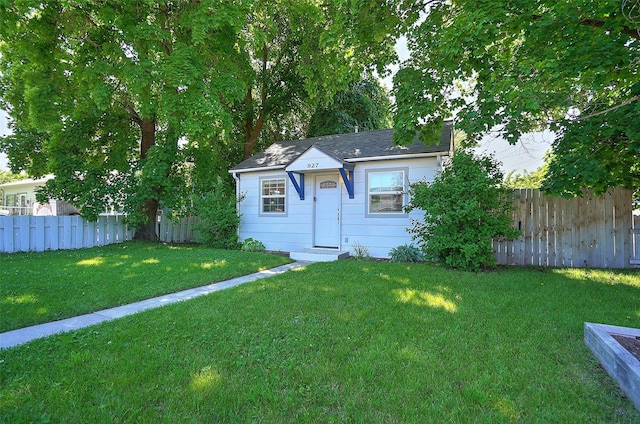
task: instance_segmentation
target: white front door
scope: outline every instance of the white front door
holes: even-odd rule
[[[314,243],[315,247],[319,247],[338,248],[340,239],[341,200],[339,174],[318,174],[315,176],[314,191],[314,215],[315,219],[314,228]]]

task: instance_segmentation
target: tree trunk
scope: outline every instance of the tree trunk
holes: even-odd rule
[[[264,123],[264,116],[265,115],[261,114],[256,122],[255,126],[249,131],[245,131],[245,140],[244,145],[243,160],[247,159],[252,156],[259,135]]]
[[[157,225],[157,211],[159,203],[157,199],[147,199],[141,207],[142,212],[146,217],[146,222],[139,223],[134,236],[134,240],[154,241],[158,241],[158,237],[156,229]]]
[[[264,124],[265,118],[268,112],[265,110],[266,92],[267,89],[266,82],[263,81],[261,93],[261,103],[259,106],[258,118],[254,126],[254,103],[252,91],[252,87],[249,87],[245,99],[245,103],[247,107],[247,111],[244,124],[244,139],[243,160],[245,160],[252,156],[259,136]],[[263,49],[263,76],[266,72],[267,50],[266,44]]]
[[[148,150],[155,144],[156,124],[155,119],[141,119],[140,124],[142,135],[140,150],[140,158],[145,159],[147,155]]]
[[[144,204],[139,206],[141,212],[146,218],[146,222],[141,222],[137,228],[134,236],[134,240],[157,241],[158,237],[156,233],[156,216],[159,203],[158,199],[150,198],[145,200]],[[156,123],[155,119],[141,119],[139,123],[141,127],[142,137],[140,148],[140,156],[141,160],[145,159],[150,148],[155,145]]]

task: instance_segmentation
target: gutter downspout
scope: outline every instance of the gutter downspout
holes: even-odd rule
[[[239,217],[240,215],[240,201],[241,203],[240,196],[240,175],[236,172],[231,172],[232,176],[235,181],[235,185],[236,207],[236,213]],[[240,228],[238,224],[238,227],[236,231],[238,238],[240,237]]]

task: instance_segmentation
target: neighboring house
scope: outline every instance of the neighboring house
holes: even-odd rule
[[[48,175],[39,179],[28,179],[0,184],[0,215],[38,215],[42,216],[55,215],[68,215],[77,214],[78,210],[68,203],[54,200],[41,204],[36,201],[36,190],[43,185],[49,180],[53,178],[53,175]]]
[[[294,256],[294,252],[314,252],[307,249],[320,248],[352,253],[365,248],[372,257],[388,257],[392,248],[413,242],[407,230],[412,226],[411,219],[423,219],[422,211],[405,212],[404,207],[407,203],[409,184],[419,180],[431,181],[442,168],[444,160],[454,154],[453,121],[446,121],[443,127],[438,145],[425,145],[416,140],[412,146],[395,147],[392,140],[393,130],[386,130],[327,136],[272,144],[264,151],[240,163],[229,171],[236,180],[237,195],[244,196],[238,207],[241,217],[239,232],[240,240],[251,238],[261,241],[268,250],[289,251],[294,259],[304,259],[304,255]]]

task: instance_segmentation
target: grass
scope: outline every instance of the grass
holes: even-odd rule
[[[259,422],[280,423],[319,422],[398,423],[451,422],[508,423],[513,422],[638,423],[640,415],[583,344],[583,321],[640,327],[640,273],[632,271],[513,269],[478,274],[445,270],[433,265],[343,261],[310,265],[303,269],[71,333],[54,336],[0,352],[0,416],[6,422]]]
[[[241,276],[287,263],[288,259],[280,256],[255,253],[211,249],[200,246],[175,246],[152,243],[128,242],[98,248],[49,252],[5,254],[0,255],[0,332],[84,314],[173,292]]]

